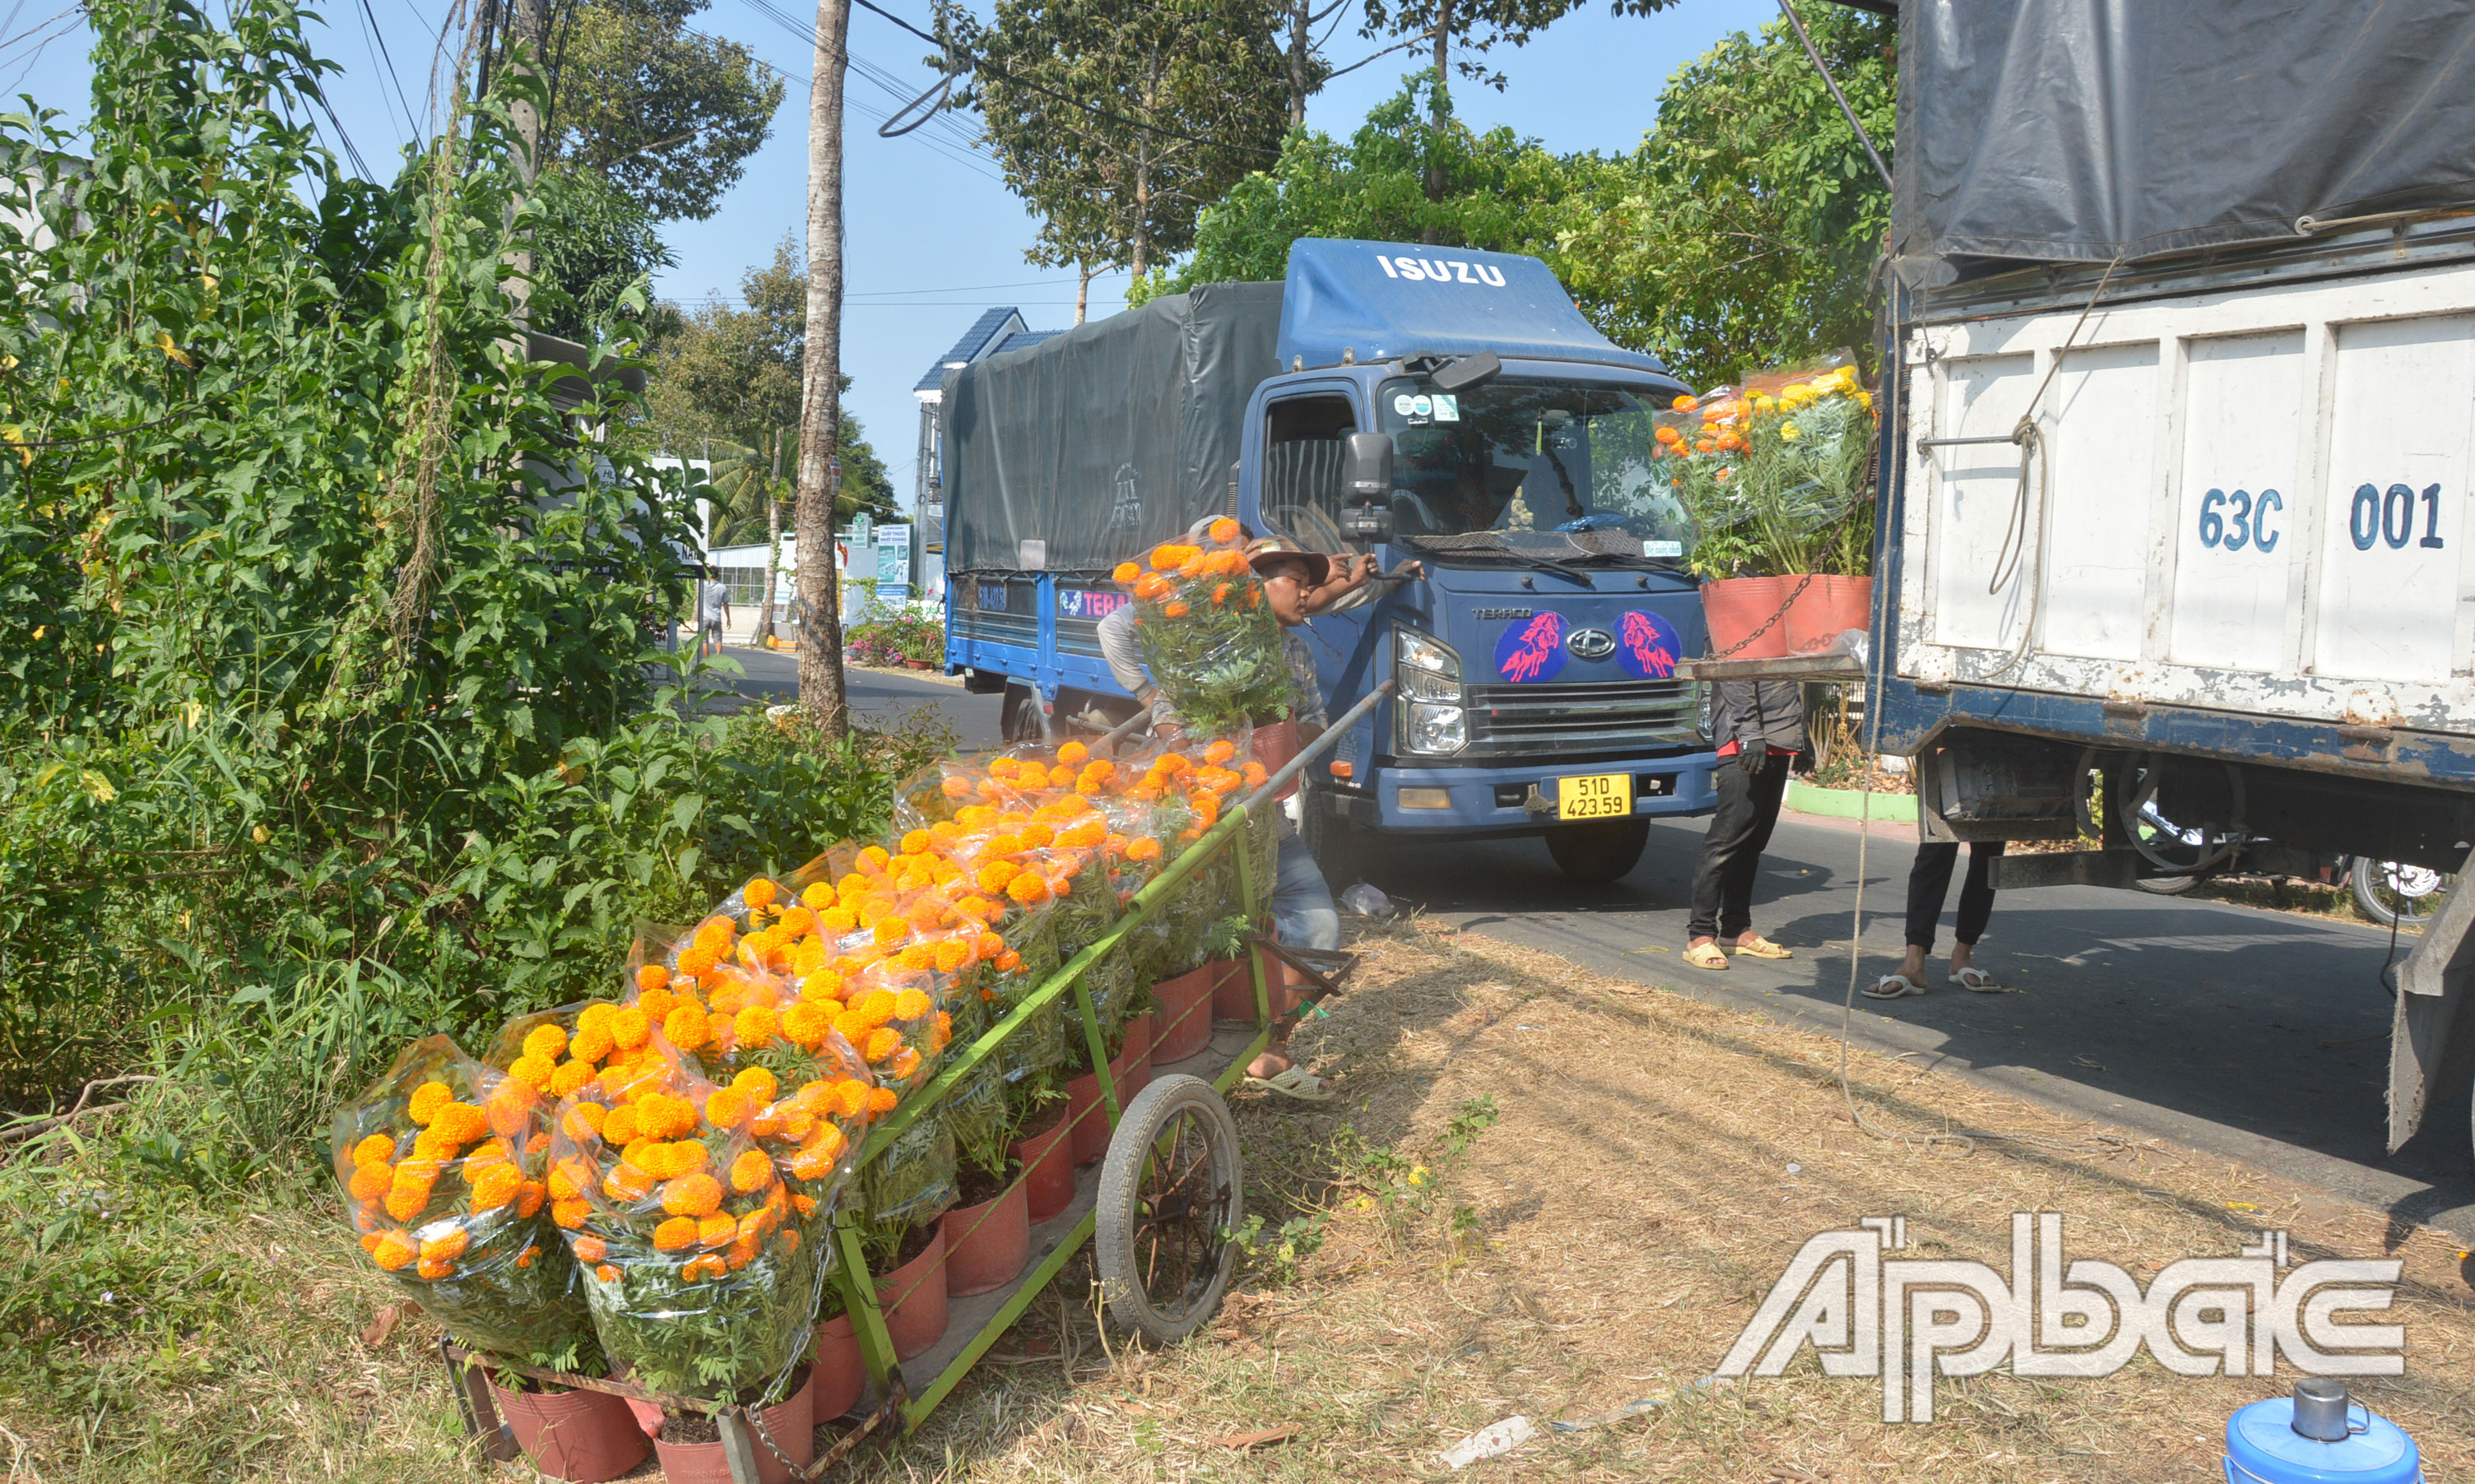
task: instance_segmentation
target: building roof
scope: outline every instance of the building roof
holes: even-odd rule
[[[1024,349],[1041,343],[1063,332],[1058,329],[1025,330],[1008,335],[987,353],[992,355]]]
[[[994,346],[1007,335],[1026,332],[1018,309],[1013,306],[1001,306],[989,309],[979,316],[948,352],[931,366],[915,387],[916,394],[940,392],[944,370],[968,364],[992,353]]]

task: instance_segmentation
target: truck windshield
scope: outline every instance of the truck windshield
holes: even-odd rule
[[[1395,535],[1439,555],[1625,556],[1678,563],[1691,554],[1691,525],[1654,462],[1654,409],[1667,399],[1653,387],[1507,378],[1454,396],[1407,377],[1384,384],[1378,399],[1378,425],[1394,441],[1392,511]]]

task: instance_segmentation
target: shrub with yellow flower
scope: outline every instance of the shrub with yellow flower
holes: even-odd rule
[[[532,1363],[575,1371],[593,1365],[599,1357],[577,1274],[547,1213],[548,1099],[514,1078],[469,1058],[445,1035],[416,1041],[363,1095],[336,1112],[330,1131],[334,1166],[362,1252],[430,1315],[467,1346]]]
[[[1127,585],[1137,602],[1137,640],[1144,661],[1164,700],[1190,731],[1208,734],[1227,733],[1255,716],[1274,720],[1288,716],[1290,684],[1278,625],[1262,599],[1262,587],[1246,559],[1237,521],[1214,521],[1200,545],[1166,543],[1149,551],[1142,570]]]
[[[1803,574],[1863,575],[1870,570],[1874,513],[1868,475],[1875,430],[1872,395],[1859,379],[1852,356],[1843,350],[1812,362],[1764,372],[1679,404],[1654,421],[1659,466],[1668,474],[1675,495],[1697,527],[1694,570],[1706,576]]]

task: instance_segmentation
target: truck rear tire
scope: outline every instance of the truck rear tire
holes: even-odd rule
[[[1550,828],[1545,838],[1550,854],[1563,873],[1573,881],[1585,884],[1606,884],[1623,878],[1637,865],[1646,846],[1649,821],[1637,818],[1565,824]]]
[[[1036,692],[1018,682],[1010,681],[1005,688],[1001,708],[1001,737],[1009,743],[1037,742],[1044,740],[1041,700]]]
[[[1309,774],[1302,781],[1299,798],[1302,839],[1335,896],[1362,878],[1368,855],[1366,848],[1367,831],[1361,826],[1332,812],[1332,791]]]

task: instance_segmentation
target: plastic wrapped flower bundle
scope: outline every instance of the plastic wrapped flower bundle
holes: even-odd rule
[[[734,1396],[787,1372],[804,1347],[829,1246],[803,1234],[803,1220],[822,1203],[786,1185],[782,1164],[831,1182],[849,1140],[845,1131],[891,1098],[857,1079],[813,1079],[784,1098],[764,1068],[747,1068],[726,1086],[695,1075],[678,1060],[657,1057],[651,1062],[605,1072],[566,1099],[557,1110],[548,1180],[553,1217],[580,1267],[596,1327],[610,1357],[654,1390],[711,1396]],[[787,1162],[776,1157],[786,1140],[792,1152]]]
[[[1868,473],[1875,430],[1872,395],[1859,380],[1850,355],[1842,351],[1819,361],[1770,371],[1696,398],[1680,398],[1653,428],[1677,496],[1699,528],[1694,567],[1704,575],[1864,574],[1871,561],[1872,524]]]
[[[1257,716],[1287,717],[1290,685],[1278,626],[1263,599],[1261,584],[1246,560],[1238,522],[1224,518],[1210,524],[1203,544],[1167,543],[1152,548],[1142,562],[1120,563],[1113,576],[1137,599],[1137,638],[1143,659],[1164,697],[1189,730],[1210,736],[1229,733]]]
[[[525,1084],[467,1057],[446,1036],[432,1036],[414,1043],[362,1097],[336,1113],[331,1131],[334,1164],[363,1253],[463,1344],[521,1360],[574,1371],[590,1365],[597,1351],[575,1265],[547,1214],[547,1103]]]

